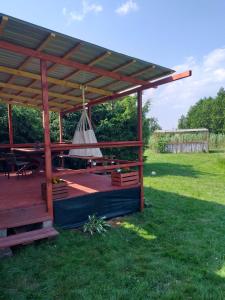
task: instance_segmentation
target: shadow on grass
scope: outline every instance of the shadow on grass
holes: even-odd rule
[[[170,276],[171,289],[175,280],[177,282],[174,293],[172,299],[184,299],[185,295],[194,299],[223,299],[225,291],[225,206],[214,202],[206,201],[169,192],[149,188],[145,188],[146,203],[150,205],[141,216],[141,213],[136,220],[132,216],[130,222],[147,234],[155,238],[148,242],[149,247],[148,251],[152,252],[152,259],[157,261],[158,269],[155,275],[160,277],[164,282],[166,271]],[[139,241],[139,247],[147,241]]]
[[[52,243],[41,243],[37,247],[31,246],[21,249],[14,258],[3,263],[0,275],[0,285],[3,299],[224,299],[225,287],[224,273],[223,268],[225,260],[225,206],[212,202],[203,201],[195,198],[145,187],[145,196],[150,207],[143,212],[121,219],[120,226],[111,230],[104,236],[97,235],[92,237],[77,231],[62,231],[58,239]]]
[[[144,170],[144,176],[151,176],[151,171],[155,171],[157,177],[162,176],[166,176],[170,175],[173,176],[177,176],[192,177],[197,178],[198,176],[206,174],[206,173],[199,171],[195,170],[192,165],[185,165],[173,163],[161,162],[159,163],[155,162],[153,163],[145,163]]]

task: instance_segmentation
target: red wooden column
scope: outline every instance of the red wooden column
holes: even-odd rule
[[[139,91],[137,94],[137,103],[138,121],[138,141],[143,142],[142,131],[142,91]],[[139,175],[141,187],[140,207],[140,211],[143,211],[144,207],[144,199],[143,180],[143,166],[139,166]],[[141,163],[143,162],[143,146],[139,146],[138,158]]]
[[[91,106],[88,106],[88,115],[90,122],[91,120]]]
[[[9,138],[9,142],[11,148],[13,145],[13,131],[12,116],[12,105],[10,104],[8,104],[8,122]]]
[[[43,115],[44,140],[45,154],[45,166],[46,188],[47,210],[53,220],[53,211],[52,190],[52,169],[51,150],[50,131],[49,118],[49,114],[48,93],[47,71],[47,65],[46,61],[41,60],[40,63],[41,80],[42,92]]]
[[[63,116],[61,112],[59,112],[59,142],[62,143],[63,141],[63,129],[62,120]]]

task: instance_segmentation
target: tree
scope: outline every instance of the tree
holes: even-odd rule
[[[184,129],[188,128],[187,125],[187,117],[186,117],[183,115],[181,115],[180,119],[178,121],[178,128],[180,129]]]
[[[98,141],[112,141],[133,140],[137,140],[137,125],[138,121],[137,116],[137,108],[136,97],[130,96],[123,100],[119,100],[111,103],[107,103],[92,107],[92,124],[97,137]],[[13,106],[13,119],[14,139],[15,143],[22,143],[39,141],[43,141],[42,117],[40,111],[35,109],[18,106]],[[147,102],[143,107],[143,135],[144,147],[147,147],[149,139],[150,132],[160,127],[158,126],[157,119],[147,117],[150,107],[150,102]],[[81,112],[76,112],[74,113],[66,114],[63,119],[63,136],[66,141],[71,141],[77,124],[80,118]],[[103,154],[114,154],[122,159],[133,159],[137,157],[137,149],[131,148],[122,148],[120,149],[103,149]],[[2,143],[8,143],[7,109],[6,105],[0,105],[0,134]],[[54,141],[59,141],[59,130],[58,113],[52,112],[50,114],[51,140]]]
[[[215,133],[225,133],[225,91],[222,87],[217,94],[215,98],[210,97],[201,99],[193,106],[189,110],[186,116],[181,116],[178,123],[178,128],[208,128],[210,132]]]

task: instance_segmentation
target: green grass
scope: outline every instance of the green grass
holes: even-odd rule
[[[19,249],[14,257],[0,261],[0,299],[92,299],[213,299],[224,299],[225,291],[225,153],[196,154],[156,154],[148,153],[149,158],[145,167],[145,195],[148,206],[143,214],[139,213],[123,219],[121,226],[110,230],[106,236],[96,236],[92,238],[77,231],[63,231],[57,240],[52,242],[44,242]],[[151,171],[155,171],[157,176],[151,176]]]

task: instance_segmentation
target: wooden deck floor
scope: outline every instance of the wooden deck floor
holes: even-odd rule
[[[28,220],[30,215],[32,215],[33,220],[43,219],[47,219],[46,204],[41,196],[41,183],[45,181],[43,174],[22,176],[18,179],[16,175],[12,175],[9,180],[2,174],[0,174],[0,228],[4,228],[9,227],[8,224],[19,224],[26,223],[26,219]],[[60,177],[67,181],[69,188],[68,198],[94,193],[121,189],[120,187],[112,186],[110,175],[82,174],[66,174]]]

